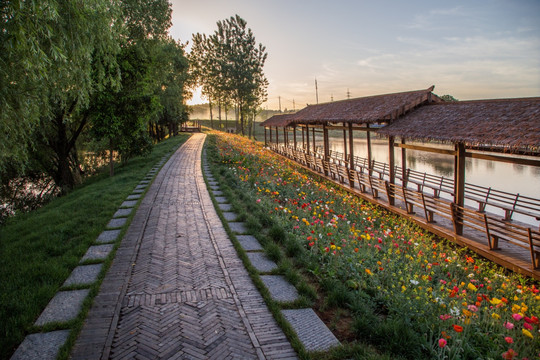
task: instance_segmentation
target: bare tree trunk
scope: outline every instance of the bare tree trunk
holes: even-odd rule
[[[113,151],[113,142],[112,138],[110,139],[109,140],[109,173],[110,177],[114,176],[114,170]]]
[[[209,98],[209,103],[210,119],[210,124],[212,129],[214,128],[213,125],[213,120],[212,103],[210,96]]]
[[[221,115],[221,101],[219,101],[218,104],[218,116],[219,122],[218,127],[220,131],[221,129],[221,124],[222,120]]]

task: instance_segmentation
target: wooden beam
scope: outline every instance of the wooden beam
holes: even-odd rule
[[[485,160],[495,161],[516,164],[530,166],[535,166],[540,167],[540,160],[527,159],[521,158],[501,156],[467,152],[466,157]]]
[[[372,161],[371,142],[370,132],[368,132],[366,133],[367,139],[367,156],[368,162],[369,174],[371,177],[372,170],[371,172]],[[369,124],[367,124],[365,125],[369,127]]]
[[[324,125],[323,127],[323,147],[324,161],[327,162],[329,161],[329,146],[328,131]],[[329,175],[326,167],[324,165],[324,172],[325,176],[328,176]]]
[[[355,168],[354,159],[354,151],[353,134],[353,130],[352,123],[349,123],[349,154],[350,158],[349,162],[349,166],[350,170]],[[351,187],[354,187],[354,181],[352,177],[351,178],[351,184],[350,182]]]
[[[347,161],[348,154],[347,143],[347,134],[345,126],[344,125],[343,127],[343,137],[344,147],[343,145],[344,153],[344,160]],[[345,125],[345,123],[343,124]]]
[[[457,151],[453,150],[444,149],[429,147],[416,145],[406,144],[405,144],[403,140],[401,144],[395,144],[396,147],[399,147],[405,149],[417,150],[422,151],[436,153],[448,155],[455,155]]]
[[[310,143],[309,128],[306,128],[306,143],[307,145],[305,149],[307,150],[307,153],[309,156],[310,152]]]
[[[388,145],[389,145],[388,150],[389,148],[389,181],[391,184],[395,184],[395,167],[394,146],[394,137],[390,136],[388,140],[389,140]],[[392,192],[389,194],[389,198],[388,200],[390,205],[394,205],[395,203],[395,199]]]
[[[461,207],[464,207],[465,193],[465,147],[464,143],[459,143],[455,145],[456,151],[455,160],[454,181],[454,200],[455,204]],[[462,219],[457,219],[455,226],[456,234],[459,235],[463,235],[463,223]]]

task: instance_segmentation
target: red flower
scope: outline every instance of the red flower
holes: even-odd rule
[[[459,333],[463,331],[463,327],[458,325],[454,325],[456,324],[452,325],[454,330],[455,331]]]
[[[502,355],[503,359],[507,360],[511,360],[519,354],[512,349],[507,350],[509,351],[503,353]]]

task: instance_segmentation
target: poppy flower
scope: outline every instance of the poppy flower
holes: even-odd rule
[[[458,325],[454,325],[456,324],[452,325],[454,330],[455,331],[459,333],[463,331],[463,327]]]
[[[447,343],[447,342],[444,338],[440,338],[438,341],[438,345],[441,349],[442,348],[446,347]]]

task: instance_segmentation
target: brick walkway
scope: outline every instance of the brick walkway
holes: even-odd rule
[[[296,358],[295,352],[274,320],[239,259],[214,209],[203,179],[201,169],[201,155],[205,134],[195,134],[179,149],[163,167],[142,202],[116,254],[115,259],[103,282],[71,355],[72,359],[211,359],[246,358],[273,359]]]

